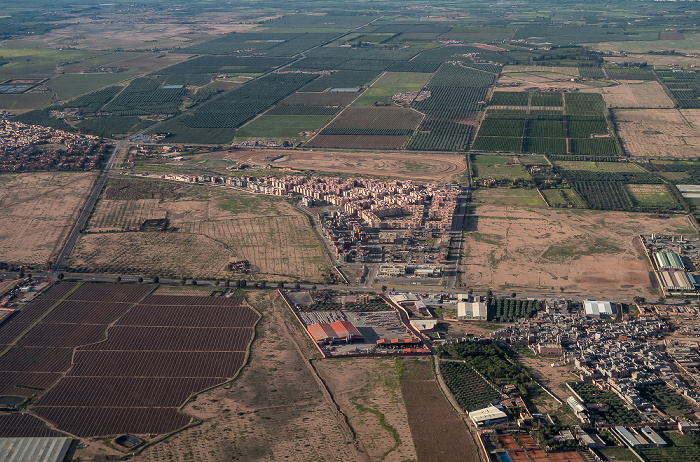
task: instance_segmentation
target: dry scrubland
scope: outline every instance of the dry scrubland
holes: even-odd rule
[[[626,152],[633,156],[696,158],[700,147],[700,109],[683,109],[649,110],[620,110],[615,112],[619,137]]]
[[[409,179],[420,181],[454,181],[455,177],[463,175],[466,170],[466,161],[464,155],[445,154],[436,153],[424,156],[414,154],[382,153],[359,153],[324,151],[254,150],[238,150],[231,153],[227,153],[224,158],[228,160],[239,161],[259,165],[264,165],[274,161],[275,166],[282,166],[297,169],[310,169],[328,172],[343,173],[357,175],[376,175]]]
[[[256,28],[256,24],[236,24],[237,18],[235,14],[224,15],[218,14],[203,14],[185,23],[174,18],[170,21],[164,20],[162,12],[139,12],[102,13],[97,17],[90,18],[84,15],[77,23],[71,19],[64,20],[71,25],[64,28],[55,29],[47,33],[24,39],[30,44],[39,44],[55,48],[67,46],[88,50],[98,50],[113,49],[136,50],[169,47],[177,45],[182,47],[214,38],[221,34],[246,31]]]
[[[96,173],[25,173],[21,174],[0,174],[0,208],[2,212],[0,219],[0,262],[18,263],[38,268],[42,268],[56,257],[96,177]]]
[[[259,322],[249,364],[231,384],[215,388],[200,395],[182,410],[202,420],[201,424],[185,430],[130,459],[138,462],[189,461],[216,462],[226,460],[266,461],[289,460],[318,460],[341,461],[354,460],[351,447],[302,356],[296,350],[285,323],[291,325],[288,311],[271,304],[269,292],[248,292],[248,301],[265,315]],[[105,453],[101,441],[96,441],[75,455],[85,457]],[[290,327],[297,336],[303,335],[301,331]]]
[[[287,202],[268,196],[246,194],[231,190],[141,179],[116,179],[107,186],[88,224],[88,234],[81,236],[72,258],[72,266],[90,271],[117,273],[141,273],[173,277],[235,277],[227,269],[228,262],[245,259],[251,263],[251,274],[270,279],[321,281],[326,273],[330,263],[322,244],[310,226],[309,219]],[[144,219],[168,219],[169,231],[138,231]]]
[[[629,81],[621,80],[618,85],[602,88],[601,91],[607,107],[612,108],[674,108],[674,103],[665,92],[660,83],[656,81]]]
[[[650,268],[636,239],[639,234],[684,232],[690,228],[687,218],[679,215],[666,218],[651,215],[620,212],[601,212],[578,210],[554,210],[542,208],[518,208],[485,204],[476,206],[475,231],[466,234],[459,268],[463,271],[462,282],[468,287],[509,291],[537,291],[541,293],[560,294],[563,286],[564,293],[586,296],[621,296],[650,295]]]
[[[341,408],[348,417],[359,438],[362,442],[371,460],[401,461],[418,459],[411,435],[406,408],[402,397],[399,376],[401,369],[401,359],[355,358],[341,361],[328,360],[317,363],[317,369],[328,385]]]

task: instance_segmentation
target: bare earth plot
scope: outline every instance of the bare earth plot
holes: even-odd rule
[[[121,179],[109,184],[97,206],[87,227],[88,234],[82,235],[73,254],[71,266],[85,270],[112,273],[140,273],[174,277],[234,277],[227,267],[229,262],[243,260],[250,261],[252,275],[271,279],[320,281],[327,272],[330,262],[322,244],[311,227],[308,218],[287,202],[269,196],[253,195],[226,189],[206,188],[153,180]],[[167,230],[140,230],[145,220],[167,219]],[[141,188],[145,184],[155,185],[155,189]],[[157,189],[165,184],[171,189]]]
[[[601,89],[606,105],[610,108],[673,108],[675,105],[665,92],[659,82],[655,81],[624,81],[619,81],[619,85],[607,87]]]
[[[28,42],[40,43],[55,48],[68,46],[80,49],[95,50],[115,49],[136,50],[159,48],[184,47],[196,42],[210,40],[226,33],[247,31],[259,27],[254,24],[237,24],[235,14],[207,14],[199,15],[186,24],[176,18],[169,18],[161,12],[137,12],[135,13],[110,13],[102,14],[97,18],[81,17],[79,22],[69,19],[64,21],[71,24],[67,27],[53,30],[48,33],[29,38]],[[208,32],[203,32],[204,27]]]
[[[626,152],[633,156],[692,158],[697,157],[700,146],[700,110],[692,109],[642,110],[620,110],[615,112],[619,137]]]
[[[408,420],[411,428],[418,461],[446,461],[475,462],[479,460],[478,448],[472,438],[466,425],[446,399],[437,383],[433,370],[432,358],[428,359],[404,359],[402,363],[405,369],[401,372],[401,390],[408,413]]]
[[[42,268],[56,257],[96,177],[96,173],[23,173],[0,175],[0,209],[3,213],[0,217],[0,262],[28,265],[37,268]]]
[[[441,154],[420,155],[385,153],[359,153],[324,151],[254,150],[237,150],[232,153],[226,154],[225,159],[245,162],[256,165],[263,165],[271,163],[274,158],[274,166],[324,171],[329,172],[348,173],[356,175],[376,175],[411,179],[421,181],[451,181],[453,177],[463,175],[466,169],[465,155]]]
[[[252,293],[248,297],[251,303],[265,315],[257,327],[258,335],[252,346],[250,363],[231,386],[220,387],[204,393],[185,407],[184,411],[203,420],[201,425],[188,429],[146,450],[131,459],[138,462],[175,461],[190,461],[217,462],[225,460],[266,461],[291,460],[315,460],[342,461],[355,460],[333,414],[305,364],[305,360],[299,355],[283,325],[288,320],[288,311],[272,307],[268,293]],[[294,330],[294,334],[304,335],[301,331]]]
[[[491,289],[505,291],[536,291],[546,294],[574,294],[585,296],[632,297],[636,295],[650,296],[650,268],[636,241],[637,234],[669,233],[690,228],[687,217],[673,214],[668,218],[659,218],[653,215],[618,212],[599,212],[579,210],[554,210],[543,208],[518,208],[485,204],[477,206],[475,213],[476,231],[466,234],[459,268],[464,272],[462,283],[479,290]]]
[[[408,416],[401,392],[396,361],[392,359],[356,358],[342,361],[327,360],[318,362],[315,366],[328,385],[341,408],[357,432],[372,460],[400,461],[417,459],[408,421]]]

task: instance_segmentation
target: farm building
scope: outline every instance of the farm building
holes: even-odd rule
[[[586,316],[599,316],[603,315],[612,316],[614,313],[614,304],[610,302],[604,301],[594,301],[584,300],[584,307]]]
[[[658,269],[661,270],[684,270],[685,267],[679,255],[674,252],[656,252],[654,255],[654,259]]]
[[[677,271],[657,271],[656,273],[662,288],[666,291],[691,291],[695,290],[697,283],[692,275],[685,272]]]
[[[307,328],[311,336],[317,343],[322,344],[332,343],[336,341],[345,341],[350,343],[354,340],[362,341],[363,337],[357,328],[349,321],[338,321],[330,323],[321,323],[310,325]]]
[[[16,438],[0,438],[0,460],[10,462],[22,462],[26,461],[43,462],[60,462],[64,461],[73,439],[68,437],[18,437]]]
[[[508,421],[508,416],[502,409],[493,405],[491,405],[485,408],[471,412],[469,412],[469,416],[478,427],[485,426],[496,425],[496,424]]]

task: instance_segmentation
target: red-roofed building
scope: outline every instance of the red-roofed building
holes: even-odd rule
[[[354,340],[363,340],[363,336],[355,326],[350,321],[337,321],[332,323],[320,323],[307,326],[307,329],[317,343],[322,344],[332,343],[336,341],[342,341],[351,342]]]

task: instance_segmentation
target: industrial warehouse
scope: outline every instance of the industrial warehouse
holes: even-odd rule
[[[654,234],[648,237],[640,236],[641,239],[659,285],[665,296],[669,296],[685,294],[697,294],[699,289],[697,271],[700,264],[700,241],[696,238],[689,238],[682,236],[665,236]]]
[[[281,291],[283,297],[293,314],[305,328],[307,333],[324,357],[379,355],[417,355],[430,354],[430,350],[424,344],[419,332],[408,320],[404,322],[394,307],[378,297],[366,294],[333,296],[329,297],[322,292],[304,291]]]

